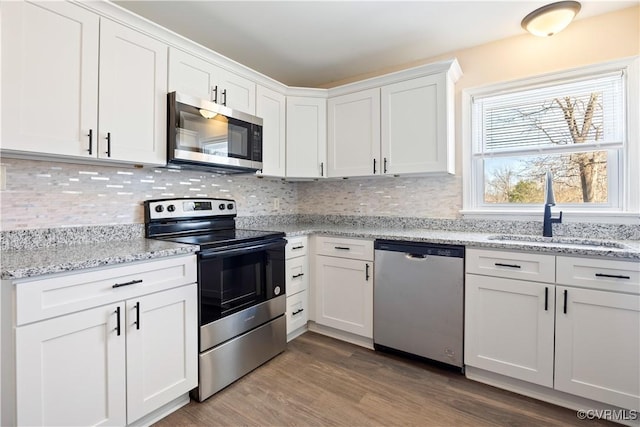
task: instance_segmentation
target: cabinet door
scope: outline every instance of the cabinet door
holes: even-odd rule
[[[261,86],[257,86],[256,116],[263,118],[263,151],[262,149],[263,163],[262,174],[268,176],[285,177],[286,169],[285,170],[286,150],[285,140],[286,124],[286,96]]]
[[[220,69],[217,80],[219,89],[219,102],[232,109],[239,110],[252,115],[256,115],[256,84],[252,81],[231,72]]]
[[[556,293],[556,344],[555,389],[617,406],[640,411],[640,296],[575,288],[558,287]]]
[[[381,114],[383,173],[391,174],[441,172],[454,173],[454,150],[452,128],[453,113],[445,74],[440,74],[410,80],[382,87]]]
[[[341,96],[328,99],[328,164],[327,177],[369,176],[381,173],[380,156],[380,89],[377,88]]]
[[[2,41],[2,122],[1,149],[6,150],[83,157],[96,157],[96,149],[98,110],[98,73],[99,17],[85,9],[66,2],[46,2],[38,3],[16,2],[3,2],[2,7],[1,37]]]
[[[286,176],[294,178],[317,178],[326,176],[326,100],[321,98],[293,97],[287,97],[286,150]]]
[[[166,164],[167,45],[143,34],[103,18],[101,22],[100,45],[100,58],[99,151],[98,157],[113,160],[144,164]]]
[[[321,324],[368,338],[373,338],[373,267],[372,263],[355,260],[321,256],[317,256],[315,292],[316,304],[315,319],[316,323]]]
[[[100,307],[16,328],[16,363],[17,425],[65,425],[69,426],[108,425],[126,425],[125,374],[125,341],[124,304]],[[120,333],[115,329],[120,322]]]
[[[185,393],[197,386],[198,329],[197,320],[197,285],[193,284],[126,301],[127,352],[127,417],[129,424]]]
[[[220,69],[212,64],[199,58],[172,47],[169,50],[168,92],[177,92],[206,100],[213,101],[218,92],[216,91],[217,79],[217,75]]]
[[[554,327],[554,285],[486,276],[467,274],[465,284],[465,364],[548,387],[553,387]]]

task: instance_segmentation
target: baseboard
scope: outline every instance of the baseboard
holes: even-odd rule
[[[308,322],[308,330],[340,340],[373,350],[373,339],[364,337],[332,328],[322,325],[320,325],[312,321]]]
[[[305,325],[293,331],[287,335],[287,342],[289,342],[301,335],[305,333],[308,329],[309,328]]]
[[[175,399],[166,404],[129,425],[129,426],[142,427],[146,427],[151,425],[160,420],[184,406],[190,402],[190,398],[188,393],[187,393]]]
[[[487,384],[492,386],[510,391],[563,407],[576,410],[576,421],[582,420],[578,416],[578,411],[586,411],[588,417],[598,417],[627,426],[636,427],[640,427],[640,412],[628,410],[577,396],[491,372],[481,369],[472,367],[467,365],[465,368],[465,376],[469,379]],[[624,413],[635,419],[617,419]]]

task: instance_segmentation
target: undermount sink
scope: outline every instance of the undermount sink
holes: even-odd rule
[[[488,240],[505,241],[516,241],[538,243],[573,245],[604,248],[627,249],[625,245],[617,242],[602,240],[578,238],[566,237],[549,237],[526,235],[493,235],[488,237]]]

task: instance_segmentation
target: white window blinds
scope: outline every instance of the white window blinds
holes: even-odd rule
[[[576,80],[540,87],[528,87],[506,93],[474,98],[473,103],[473,151],[476,156],[513,155],[515,151],[521,153],[564,151],[589,151],[601,147],[612,148],[623,145],[624,135],[624,77],[622,72],[615,72],[584,79]]]

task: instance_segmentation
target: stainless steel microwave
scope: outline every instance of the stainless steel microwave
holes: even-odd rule
[[[167,137],[168,141],[167,162],[169,167],[178,167],[186,169],[204,169],[215,172],[226,173],[247,173],[262,169],[262,119],[215,103],[171,91],[168,95],[168,122]]]

